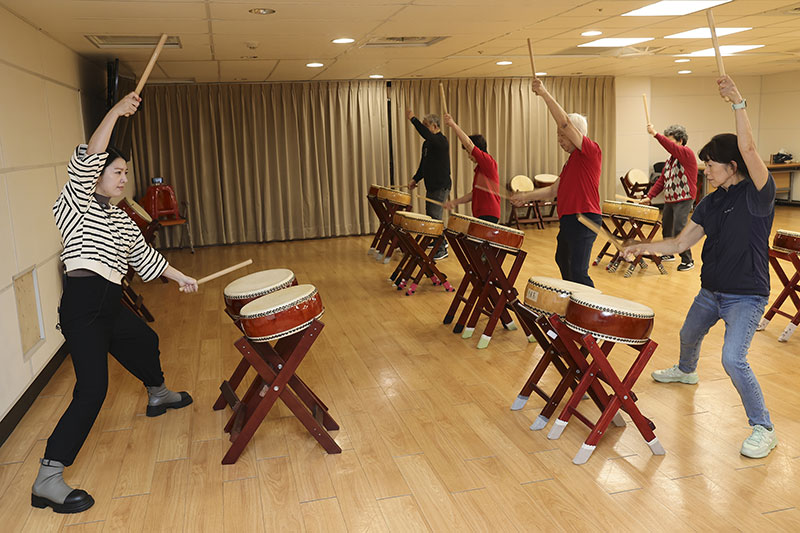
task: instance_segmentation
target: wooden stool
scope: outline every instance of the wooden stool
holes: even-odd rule
[[[622,409],[628,413],[654,455],[664,455],[664,450],[654,433],[655,425],[642,414],[635,403],[637,399],[632,389],[658,345],[649,338],[654,315],[650,309],[640,304],[601,294],[580,293],[571,295],[566,317],[563,321],[555,314],[548,319],[575,364],[584,373],[578,385],[548,434],[549,439],[558,439],[573,415],[590,428],[590,434],[573,459],[573,463],[582,464],[588,461],[603,434]],[[622,379],[608,361],[608,355],[616,344],[627,344],[638,351],[638,355]],[[593,423],[577,409],[582,396],[593,387],[603,405],[602,412],[597,421]],[[611,394],[599,393],[598,385],[606,384],[611,390]],[[602,346],[598,346],[596,337],[604,341]]]
[[[800,233],[791,232],[786,230],[777,230],[772,246],[769,251],[769,262],[784,287],[781,292],[771,305],[758,325],[757,330],[761,331],[765,329],[771,320],[776,314],[790,319],[790,322],[778,338],[779,342],[787,342],[800,322],[800,299],[798,295],[800,279],[800,258],[797,253],[800,248]],[[780,260],[787,261],[795,267],[795,273],[790,279],[781,266]],[[779,309],[789,299],[795,307],[795,314],[790,314]]]
[[[299,285],[276,291],[252,301],[243,307],[237,317],[226,308],[226,312],[246,335],[233,343],[243,357],[230,378],[220,385],[221,393],[214,405],[214,410],[223,409],[227,403],[233,410],[225,428],[232,443],[222,461],[223,464],[234,464],[279,397],[327,453],[341,453],[341,449],[328,432],[340,428],[328,412],[328,408],[296,374],[297,369],[325,325],[318,320],[322,308],[315,288],[311,294],[309,285]],[[242,398],[235,393],[251,366],[257,373]],[[286,331],[276,333],[276,328],[286,328]],[[274,345],[270,344],[271,339],[277,339]],[[307,325],[305,319],[312,316]],[[293,327],[297,321],[302,324]]]

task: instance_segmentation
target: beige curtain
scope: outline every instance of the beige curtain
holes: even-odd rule
[[[389,178],[387,95],[384,81],[352,81],[307,83],[154,85],[146,87],[143,104],[133,122],[133,156],[138,191],[143,194],[153,176],[161,176],[174,187],[179,200],[189,201],[192,235],[197,245],[261,242],[369,233],[378,226],[366,200],[369,183],[388,184]],[[175,244],[178,232],[165,232],[167,246]]]
[[[522,174],[531,177],[541,173],[558,174],[569,155],[558,147],[555,124],[542,100],[530,90],[530,79],[465,79],[443,80],[449,112],[466,133],[482,133],[488,141],[488,152],[498,161],[501,189],[515,175]],[[599,144],[603,153],[603,172],[600,185],[600,199],[610,199],[615,190],[615,99],[614,78],[550,77],[544,79],[545,86],[568,113],[577,112],[587,116],[589,127],[588,136]],[[405,117],[406,103],[410,97],[410,107],[420,119],[426,113],[442,114],[438,80],[407,80],[392,83],[394,138],[393,148],[395,175],[398,182],[406,184],[416,170],[419,162],[422,140]],[[450,140],[453,185],[452,198],[468,193],[472,184],[473,166],[453,132],[444,126],[444,132]],[[421,192],[415,200],[415,210],[424,210]],[[508,205],[504,202],[501,221],[506,221]],[[468,205],[457,208],[459,212],[470,213]]]

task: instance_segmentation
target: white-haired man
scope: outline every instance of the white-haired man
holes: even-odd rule
[[[578,214],[582,214],[597,223],[601,224],[601,213],[599,195],[599,183],[601,171],[602,155],[599,145],[587,137],[588,124],[584,116],[577,114],[567,114],[557,101],[549,93],[540,79],[533,79],[532,90],[544,100],[558,127],[558,144],[570,155],[557,180],[551,186],[524,193],[516,193],[511,202],[518,206],[530,201],[558,198],[558,212],[560,228],[557,240],[556,261],[563,279],[594,287],[588,272],[592,246],[597,235],[578,221]]]

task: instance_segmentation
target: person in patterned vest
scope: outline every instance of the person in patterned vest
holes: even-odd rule
[[[688,140],[686,129],[680,125],[672,125],[665,129],[663,135],[658,133],[652,124],[647,124],[647,130],[670,154],[657,181],[653,185],[641,203],[647,206],[663,189],[665,196],[665,203],[663,214],[662,230],[664,239],[677,236],[685,227],[697,193],[697,174],[698,166],[695,154],[686,144]],[[694,266],[691,250],[688,249],[680,254],[681,262],[677,269],[679,271],[691,270]],[[661,256],[661,261],[671,261],[675,259],[673,255]]]

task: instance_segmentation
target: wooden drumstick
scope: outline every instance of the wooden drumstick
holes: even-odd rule
[[[578,220],[587,227],[599,235],[604,235],[617,249],[621,251],[623,247],[623,243],[615,236],[603,226],[597,224],[582,214],[578,214]]]
[[[529,39],[528,37],[527,42],[529,51],[529,55],[531,66],[531,68],[533,79],[537,79],[535,64],[534,59],[534,55],[532,49],[532,45],[530,37]]]
[[[718,70],[721,77],[726,75],[718,41],[714,19],[711,9],[706,10],[707,20],[711,35],[712,43],[715,53]]]
[[[647,125],[651,125],[651,121],[647,102],[646,94],[644,92],[642,95],[647,124]]]
[[[217,272],[209,275],[202,278],[197,281],[198,286],[202,284],[220,277],[239,269],[249,265],[253,263],[253,259],[249,259],[245,261],[224,269]],[[179,290],[183,291],[183,287]]]
[[[139,95],[143,89],[155,64],[168,37],[166,33],[162,34],[156,47],[145,69],[135,90],[135,94]]]
[[[508,195],[498,192],[500,191],[495,191],[483,186],[479,185],[478,185],[473,186],[477,189],[493,194],[503,199],[510,200],[512,200],[512,197]]]
[[[439,87],[442,106],[444,114],[448,114],[447,102],[446,99],[445,90],[442,82],[439,82]]]
[[[451,208],[447,208],[444,203],[425,197],[424,199],[425,201],[442,207],[449,210]]]

